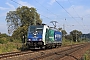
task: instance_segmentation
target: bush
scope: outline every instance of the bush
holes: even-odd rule
[[[12,52],[19,51],[21,50],[19,50],[22,46],[22,44],[21,43],[17,43],[9,42],[5,44],[0,44],[0,53]]]
[[[0,40],[1,45],[2,44],[5,44],[9,41],[4,37],[3,36]]]

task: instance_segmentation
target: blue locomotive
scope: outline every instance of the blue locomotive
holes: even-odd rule
[[[40,48],[41,49],[50,48],[54,47],[61,46],[62,42],[62,34],[59,30],[55,28],[51,28],[48,26],[44,24],[45,25],[33,25],[29,26],[28,31],[27,39],[26,46],[27,44],[28,48],[33,49]]]

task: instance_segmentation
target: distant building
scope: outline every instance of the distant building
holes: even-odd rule
[[[82,34],[81,38],[84,39],[90,39],[90,33],[88,34]]]

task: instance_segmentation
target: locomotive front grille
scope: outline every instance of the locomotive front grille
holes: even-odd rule
[[[43,45],[45,44],[41,41],[30,41],[32,42],[28,42],[28,45],[32,47],[38,47]]]

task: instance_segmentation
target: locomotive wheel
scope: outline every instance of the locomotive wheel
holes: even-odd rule
[[[46,46],[42,46],[41,49],[46,49]]]

